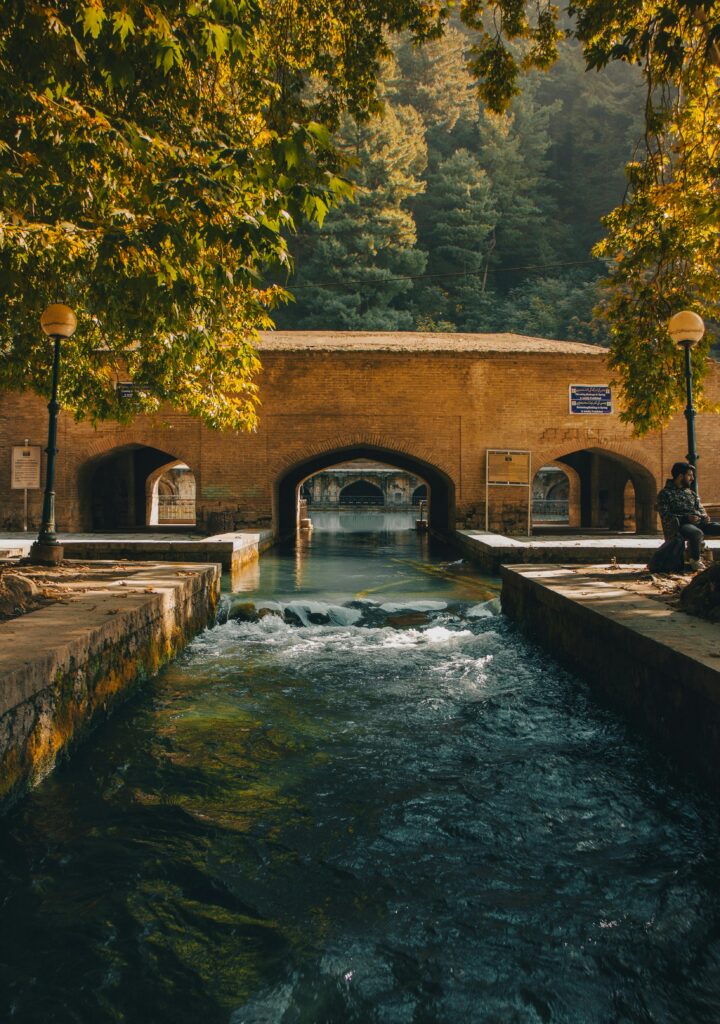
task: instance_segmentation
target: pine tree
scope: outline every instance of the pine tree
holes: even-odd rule
[[[538,337],[584,341],[604,344],[606,340],[602,326],[593,318],[593,310],[601,297],[597,277],[586,273],[569,271],[562,275],[545,275],[526,280],[522,285],[512,290],[502,299],[496,312],[497,319],[493,329],[502,330]]]
[[[472,141],[479,114],[479,110],[473,81],[467,66],[468,39],[464,33],[451,25],[442,38],[418,46],[407,36],[402,37],[394,48],[397,64],[397,72],[388,84],[389,93],[399,102],[413,106],[421,116],[425,127],[431,166]]]
[[[416,227],[407,203],[425,188],[421,176],[428,158],[421,118],[413,108],[385,101],[384,117],[359,125],[345,117],[338,141],[346,155],[355,162],[350,175],[356,186],[355,200],[329,212],[322,227],[314,226],[299,236],[295,249],[296,275],[291,286],[297,302],[277,315],[278,326],[296,329],[411,330],[415,322],[405,300],[413,288],[413,277],[424,272],[427,257],[416,245]]]
[[[420,244],[428,253],[428,280],[418,287],[417,302],[423,313],[437,320],[449,320],[463,330],[472,320],[476,299],[484,287],[483,275],[489,255],[489,240],[497,221],[491,182],[475,156],[461,148],[443,162],[428,177],[427,192],[415,202]]]
[[[544,105],[536,101],[534,85],[528,84],[516,102],[511,113],[498,115],[483,111],[479,124],[479,160],[492,181],[493,197],[498,213],[491,264],[494,273],[493,285],[504,292],[517,285],[520,279],[517,268],[556,263],[565,250],[567,235],[558,218],[557,187],[549,176],[551,139],[549,132],[550,120],[560,113],[560,102]]]
[[[611,65],[602,74],[586,71],[579,44],[570,40],[561,46],[561,58],[552,70],[539,78],[536,97],[546,105],[561,101],[561,112],[550,120],[548,129],[552,142],[549,173],[563,200],[558,205],[558,216],[569,229],[567,259],[585,259],[602,234],[601,218],[621,201],[626,188],[625,165],[631,158],[643,134],[642,112],[644,104],[642,77],[636,68],[620,64]]]

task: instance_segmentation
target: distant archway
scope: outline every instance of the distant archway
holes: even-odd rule
[[[417,506],[422,501],[427,501],[428,495],[428,490],[427,485],[423,484],[416,488],[413,492],[411,501],[413,505]]]
[[[367,480],[359,479],[341,488],[338,498],[338,504],[343,505],[374,506],[382,506],[385,502],[382,488]]]
[[[274,491],[274,524],[276,534],[282,536],[293,535],[297,529],[297,499],[299,486],[310,476],[335,465],[354,459],[371,459],[410,473],[426,481],[430,493],[429,506],[429,521],[432,528],[442,531],[454,528],[455,517],[455,492],[453,480],[444,472],[434,465],[407,453],[369,444],[358,443],[344,447],[339,447],[309,456],[282,472],[275,482]]]
[[[196,486],[194,474],[186,464],[178,460],[168,465],[162,466],[149,475],[145,483],[146,497],[146,523],[150,526],[194,526],[196,521]]]
[[[182,462],[173,454],[147,445],[129,444],[114,448],[88,461],[81,470],[79,477],[80,503],[83,528],[94,531],[114,531],[138,529],[150,525],[152,508],[148,500],[148,481],[156,481],[168,470]]]
[[[570,487],[568,475],[565,469],[552,465],[546,465],[537,470],[534,476],[532,487],[532,526],[551,525],[556,526],[569,524],[569,493]]]

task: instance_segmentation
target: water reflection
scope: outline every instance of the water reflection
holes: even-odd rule
[[[353,511],[315,511],[311,509],[310,515],[314,530],[319,533],[370,532],[390,533],[415,529],[415,522],[418,517],[417,508],[406,511],[394,511],[387,509],[380,511],[361,510]]]

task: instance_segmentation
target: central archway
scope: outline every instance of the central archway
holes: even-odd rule
[[[436,466],[408,453],[369,444],[359,443],[348,446],[335,448],[309,456],[283,471],[274,484],[274,519],[276,536],[286,536],[294,534],[297,528],[297,497],[298,489],[306,479],[316,473],[340,463],[356,459],[371,459],[410,473],[426,481],[430,492],[430,515],[429,520],[431,528],[441,531],[453,529],[455,519],[455,489],[453,480]]]

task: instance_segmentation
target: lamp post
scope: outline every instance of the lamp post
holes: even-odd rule
[[[684,349],[685,355],[686,409],[684,413],[687,423],[687,437],[688,445],[687,460],[695,469],[695,477],[692,484],[692,488],[697,494],[697,463],[698,455],[696,449],[695,426],[695,410],[693,404],[693,389],[691,357],[691,349],[703,338],[705,327],[702,318],[696,313],[687,310],[676,313],[670,320],[668,326],[669,334],[676,345]]]
[[[58,412],[60,407],[57,398],[60,358],[60,345],[62,339],[71,337],[75,331],[77,324],[76,316],[70,308],[61,304],[53,304],[47,308],[41,317],[40,321],[43,332],[54,341],[54,350],[52,384],[52,396],[48,405],[49,417],[46,474],[41,526],[38,536],[30,551],[30,562],[37,564],[58,564],[63,559],[63,549],[57,539],[55,532],[55,498],[54,483]]]

